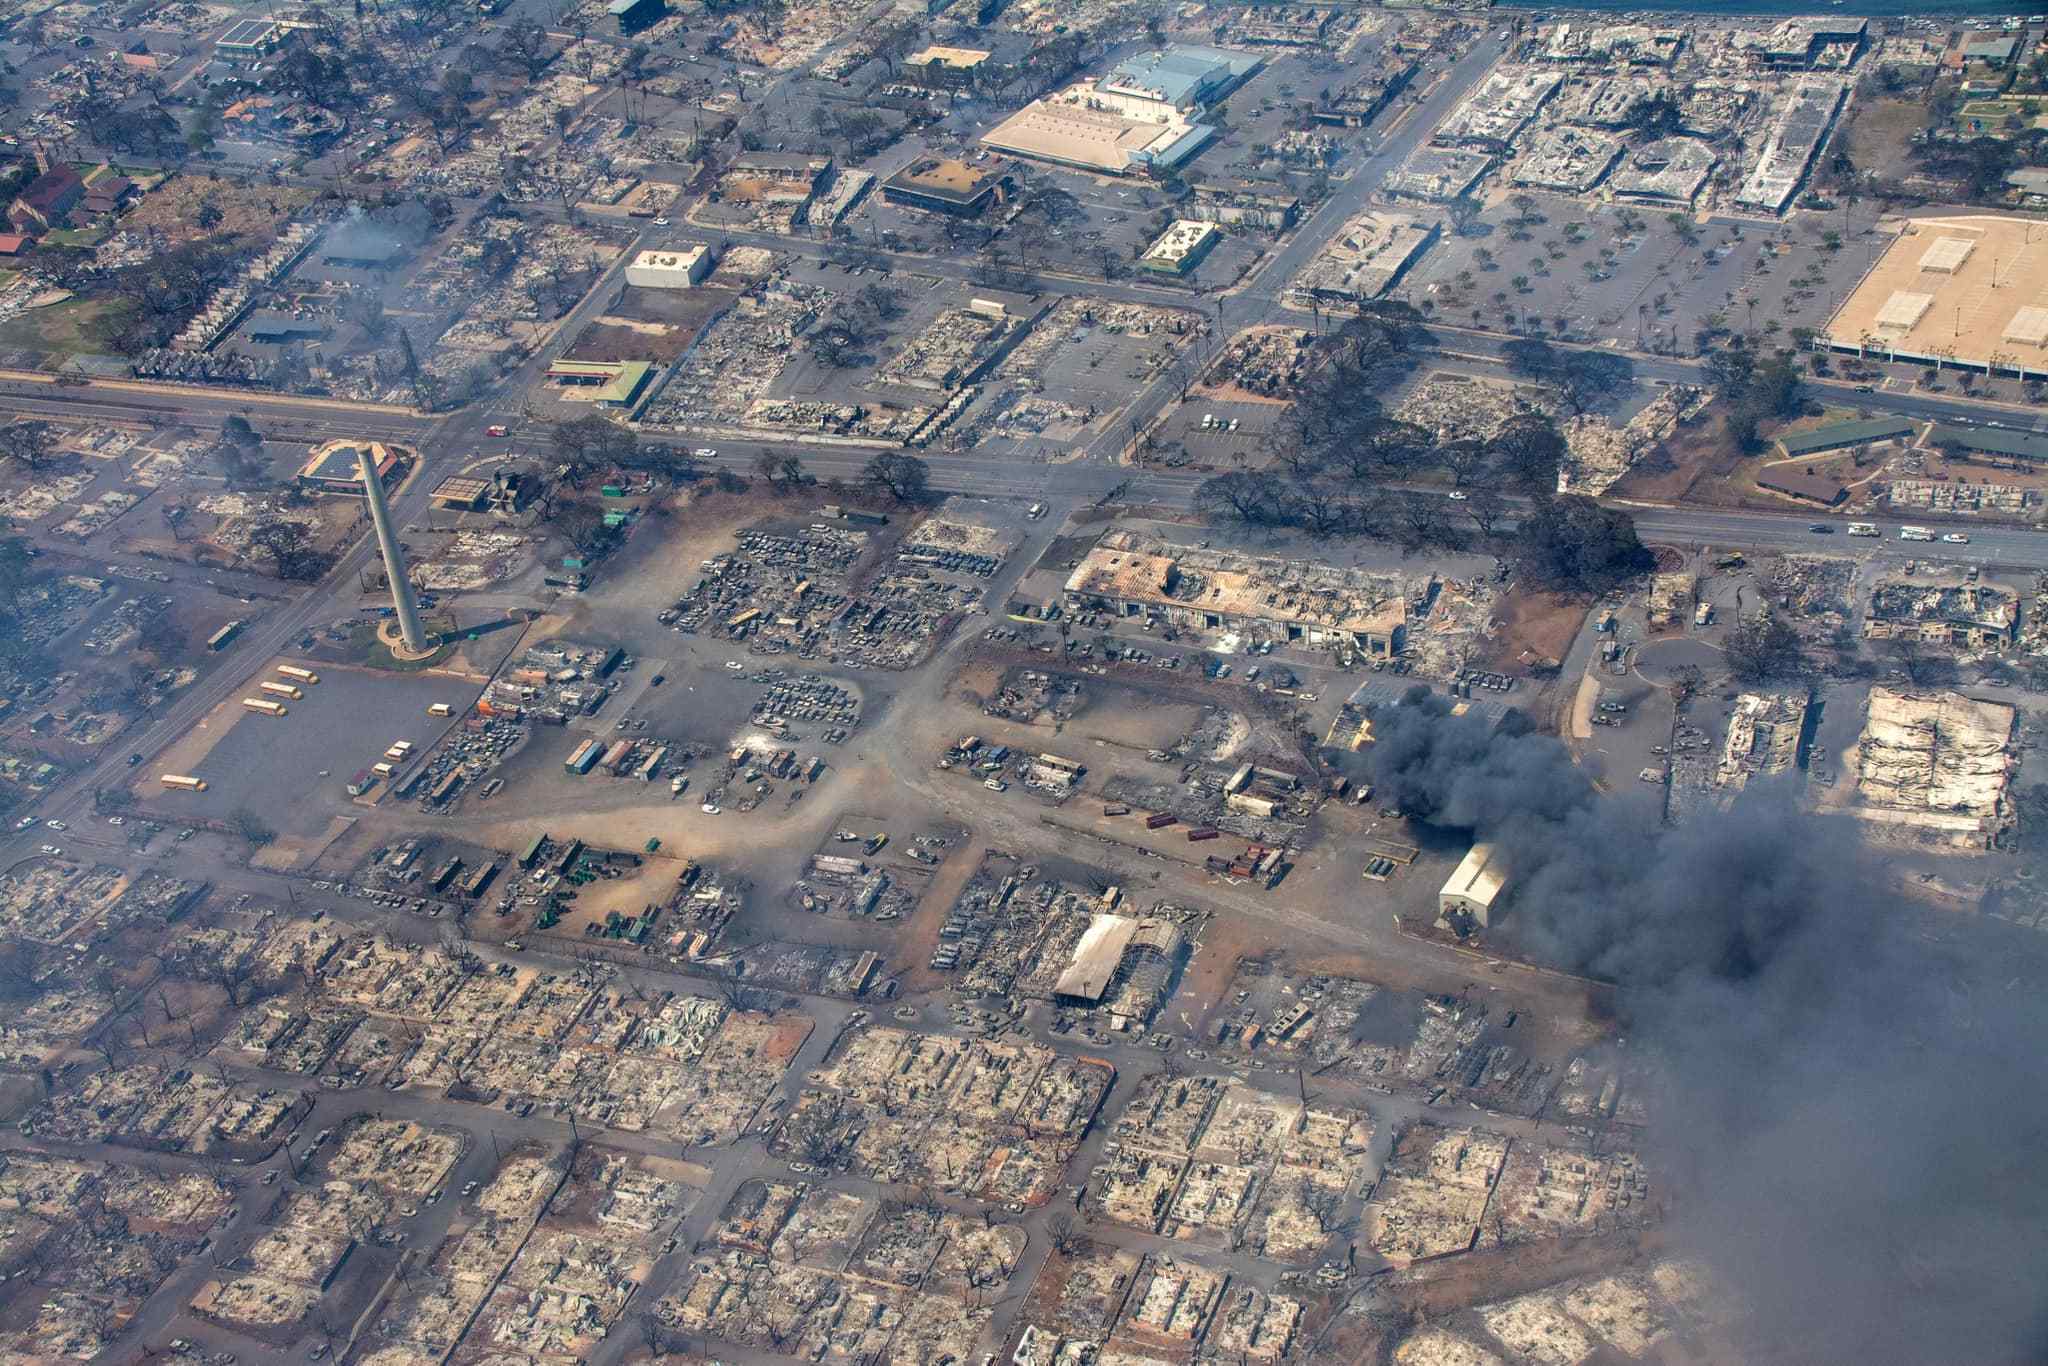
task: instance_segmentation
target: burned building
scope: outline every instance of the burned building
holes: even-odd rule
[[[1907,640],[1964,651],[1997,650],[2011,645],[2017,639],[2018,597],[2006,588],[1969,580],[1965,571],[1930,580],[1923,576],[1889,578],[1875,586],[1865,622],[1865,638],[1876,640]]]
[[[1063,594],[1070,608],[1162,623],[1196,632],[1235,631],[1251,636],[1359,652],[1368,658],[1389,658],[1404,650],[1412,592],[1400,576],[1167,544],[1129,532],[1111,532],[1090,550],[1066,581]],[[1426,602],[1435,585],[1432,579],[1419,590]]]
[[[1319,123],[1336,127],[1363,128],[1379,115],[1409,83],[1418,68],[1415,60],[1395,58],[1387,64],[1335,90],[1326,90],[1313,107],[1313,117]]]
[[[1797,761],[1809,707],[1809,696],[1745,693],[1736,700],[1714,782],[1725,789],[1740,790],[1753,778],[1774,776],[1789,771]]]
[[[1094,916],[1073,949],[1052,991],[1056,1001],[1091,1008],[1114,998],[1112,1012],[1126,1012],[1143,1021],[1165,1001],[1186,951],[1184,938],[1178,926],[1169,920],[1102,913]]]
[[[2011,705],[1971,698],[1955,692],[1911,693],[1878,686],[1871,691],[1865,727],[1845,761],[1855,780],[1846,797],[1852,814],[1893,834],[1918,838],[1960,849],[1984,850],[2013,819],[2008,791],[2016,761],[2010,749],[2018,711]]]

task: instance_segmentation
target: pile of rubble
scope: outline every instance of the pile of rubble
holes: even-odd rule
[[[1309,345],[1309,334],[1301,328],[1256,328],[1234,337],[1211,365],[1200,388],[1206,393],[1225,397],[1243,394],[1282,401],[1295,399],[1312,370],[1314,354]]]
[[[1604,418],[1581,414],[1568,417],[1561,425],[1569,456],[1558,470],[1558,492],[1597,496],[1605,492],[1643,458],[1658,448],[1680,425],[1698,415],[1712,398],[1711,391],[1688,386],[1673,386],[1662,390],[1624,425],[1618,428]]]
[[[1441,372],[1431,372],[1400,405],[1395,416],[1430,431],[1441,443],[1490,440],[1509,419],[1527,411],[1550,413],[1551,405],[1541,390]]]
[[[2021,517],[2040,503],[2042,496],[2038,490],[2003,484],[1949,480],[1898,479],[1891,482],[1886,498],[1893,508],[1948,513],[1959,512],[1972,513],[1991,512]]]
[[[818,524],[790,535],[743,531],[734,552],[714,557],[688,593],[657,619],[682,633],[704,632],[744,642],[759,655],[791,652],[804,659],[819,658],[900,670],[922,661],[949,633],[953,623],[980,604],[981,589],[941,578],[937,569],[921,564],[882,570],[856,583],[855,566],[867,550],[868,534]],[[962,562],[961,572],[976,572]]]
[[[744,425],[755,402],[763,397],[797,350],[798,339],[832,301],[831,292],[816,287],[774,279],[742,296],[706,330],[692,350],[678,362],[667,384],[647,408],[643,420],[651,426],[682,426],[694,424]],[[732,266],[730,253],[721,269]]]

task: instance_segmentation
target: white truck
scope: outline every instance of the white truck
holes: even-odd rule
[[[1927,528],[1915,526],[1901,526],[1900,531],[1900,539],[1906,541],[1931,542],[1936,539],[1934,533]]]
[[[1847,525],[1847,535],[1854,537],[1876,537],[1880,534],[1877,525],[1868,523],[1853,522]]]

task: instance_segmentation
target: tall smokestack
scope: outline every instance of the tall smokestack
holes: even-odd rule
[[[383,488],[370,443],[361,443],[357,448],[360,472],[391,590],[394,611],[400,626],[402,643],[409,652],[426,653],[427,646],[401,552],[391,524]]]

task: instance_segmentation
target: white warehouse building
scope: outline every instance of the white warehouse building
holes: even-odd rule
[[[1493,910],[1507,886],[1507,875],[1504,860],[1496,846],[1487,841],[1474,844],[1439,892],[1439,924],[1461,931],[1471,925],[1482,927],[1489,925]]]

